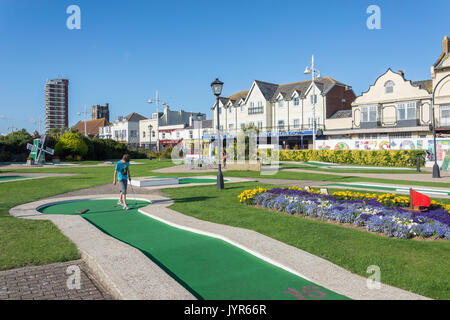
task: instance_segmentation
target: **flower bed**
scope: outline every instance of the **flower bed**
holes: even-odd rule
[[[316,190],[305,191],[300,188],[292,187],[290,188],[277,188],[269,190],[261,188],[243,191],[238,197],[243,204],[259,206],[293,215],[303,215],[328,220],[352,224],[359,227],[365,227],[368,231],[384,233],[389,236],[405,239],[415,237],[421,237],[428,238],[432,237],[450,239],[450,213],[442,207],[447,205],[435,203],[433,208],[426,212],[409,212],[402,208],[405,204],[404,197],[395,195],[383,195],[379,196],[372,194],[338,192],[332,195],[324,195]]]

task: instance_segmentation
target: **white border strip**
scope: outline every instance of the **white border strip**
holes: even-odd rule
[[[274,260],[263,255],[248,248],[225,237],[221,235],[184,226],[171,222],[167,220],[153,215],[142,210],[147,207],[138,209],[138,212],[151,218],[178,229],[183,230],[202,235],[221,240],[226,242],[240,249],[245,251],[258,258],[273,265],[278,267],[310,282],[315,283],[315,282],[304,275],[299,273],[284,265],[279,263]],[[75,200],[70,200],[50,203],[40,206],[36,208],[37,212],[40,209],[53,205],[80,201],[91,200],[115,200],[114,198],[110,198],[90,198]],[[137,200],[147,202],[150,204],[154,204],[150,200],[141,198],[129,198],[126,200]],[[104,232],[99,230],[105,234]],[[118,240],[122,242],[124,241]]]
[[[269,263],[278,267],[295,275],[313,283],[316,283],[307,277],[287,267],[282,264],[275,261],[246,247],[231,240],[221,235],[220,235],[205,231],[203,231],[189,227],[184,226],[171,222],[138,209],[139,212],[151,218],[159,221],[176,228],[198,234],[222,240],[249,253]]]

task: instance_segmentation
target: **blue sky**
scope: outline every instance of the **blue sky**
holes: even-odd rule
[[[0,0],[0,133],[8,132],[11,126],[32,131],[37,127],[30,120],[44,117],[44,80],[59,77],[69,77],[69,124],[73,125],[82,118],[76,115],[86,105],[110,103],[112,120],[134,111],[149,117],[154,108],[145,102],[159,90],[160,96],[174,109],[205,112],[211,117],[210,108],[214,101],[209,84],[218,76],[224,83],[224,97],[248,88],[254,79],[277,83],[288,83],[307,79],[303,72],[315,54],[317,67],[324,76],[329,76],[351,85],[357,95],[364,91],[390,66],[394,71],[404,70],[407,80],[430,79],[430,67],[440,55],[443,35],[450,35],[450,0],[416,1],[397,0],[393,1],[326,1],[242,0],[210,1],[196,0],[187,1],[59,0]],[[67,6],[77,4],[81,10],[81,30],[70,30],[66,28]],[[381,7],[381,30],[370,30],[366,27],[367,7],[372,4]]]

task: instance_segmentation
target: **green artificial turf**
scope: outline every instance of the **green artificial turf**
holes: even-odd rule
[[[83,218],[90,222],[104,232],[138,249],[164,269],[199,299],[215,300],[219,299],[226,300],[267,300],[271,299],[284,300],[298,299],[294,296],[284,292],[293,287],[300,293],[304,287],[313,286],[326,295],[326,299],[346,299],[346,297],[335,293],[254,256],[249,253],[222,240],[176,228],[144,215],[138,212],[137,208],[147,206],[146,202],[138,201],[132,210],[126,211],[116,205],[116,200],[86,200],[52,205],[39,210],[45,214],[64,214],[75,215],[78,210],[89,209],[88,213],[82,214]],[[305,299],[315,299],[316,295],[304,295]]]
[[[367,268],[372,265],[378,265],[381,270],[381,282],[436,299],[450,299],[450,265],[449,261],[450,253],[450,240],[425,241],[396,239],[346,226],[288,215],[264,209],[247,206],[239,202],[237,196],[244,190],[260,186],[269,188],[274,186],[261,183],[236,183],[231,185],[226,185],[224,190],[219,191],[213,186],[204,186],[164,189],[165,193],[176,202],[170,208],[184,214],[200,219],[217,223],[253,230],[260,233],[323,258],[363,277],[368,277]]]
[[[27,177],[19,176],[0,176],[0,182],[6,181],[15,180],[25,179]]]
[[[179,180],[179,184],[184,184],[201,183],[216,183],[218,179],[214,178],[180,178]],[[224,179],[224,182],[229,181],[226,179]]]

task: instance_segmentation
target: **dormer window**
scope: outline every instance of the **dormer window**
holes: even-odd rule
[[[394,89],[394,85],[395,85],[393,81],[387,81],[384,86],[385,86],[385,93],[393,93]]]

